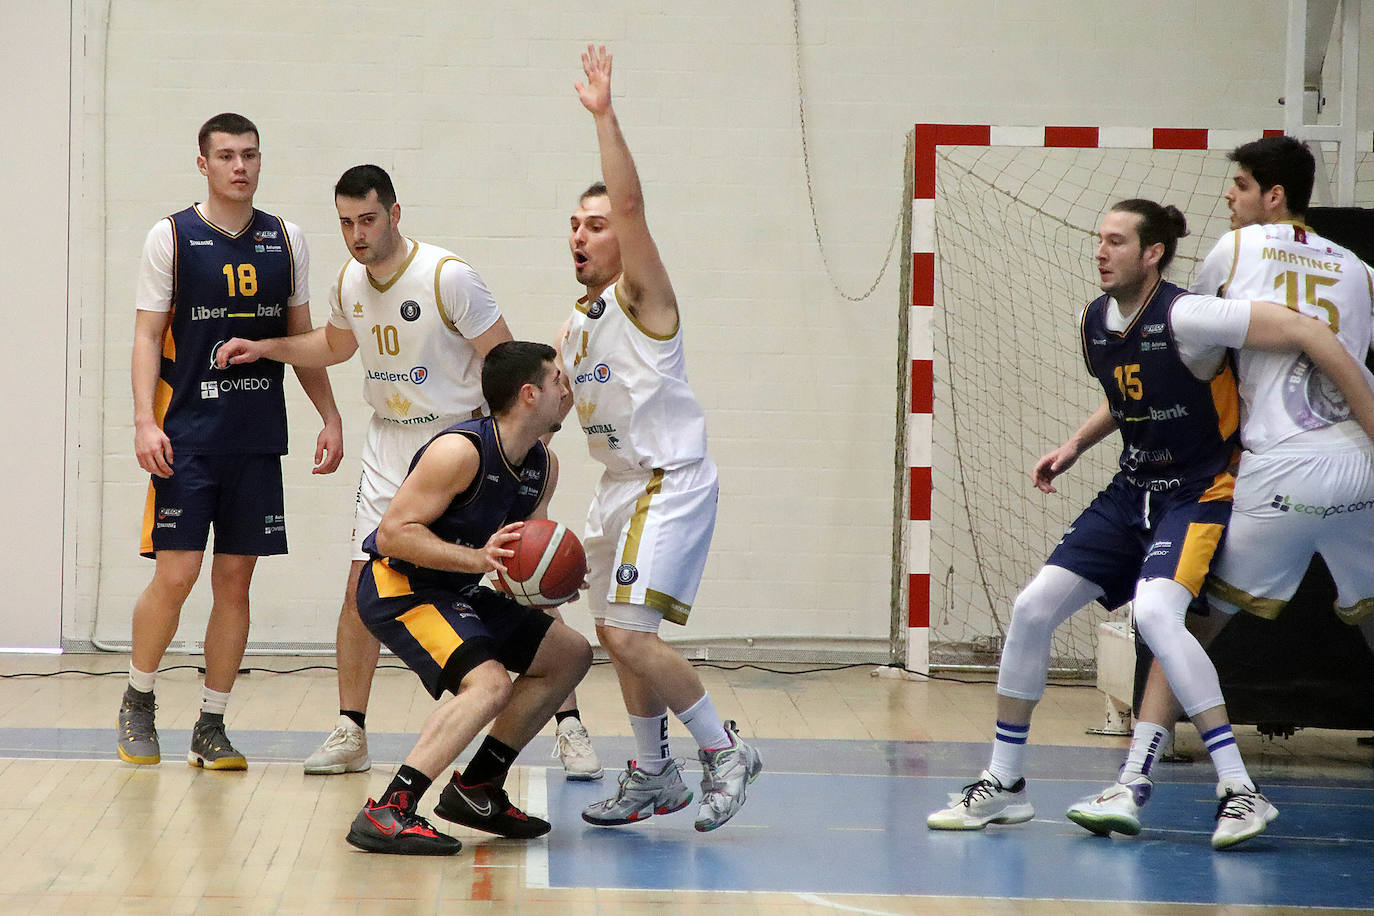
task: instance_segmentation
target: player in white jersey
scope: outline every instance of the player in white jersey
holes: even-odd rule
[[[513,338],[481,276],[462,260],[442,248],[405,238],[399,231],[400,209],[390,177],[376,165],[360,165],[347,170],[336,185],[335,198],[342,234],[352,256],[340,272],[332,291],[329,324],[306,335],[259,341],[232,340],[220,348],[220,362],[246,362],[265,357],[296,365],[325,366],[341,363],[359,351],[365,373],[364,397],[374,410],[363,451],[352,541],[353,556],[337,631],[340,713],[335,730],[305,763],[305,772],[324,775],[367,770],[370,766],[364,726],[371,685],[379,654],[379,643],[362,624],[356,609],[357,582],[366,558],[361,542],[373,531],[408,470],[415,452],[435,434],[455,422],[483,415],[486,406],[479,386],[482,359],[493,346]],[[593,778],[601,773],[588,739],[563,757],[570,778]],[[572,696],[559,714],[584,734]]]
[[[1352,624],[1370,620],[1374,605],[1374,446],[1354,418],[1345,398],[1304,353],[1245,349],[1237,350],[1238,387],[1242,407],[1241,438],[1244,449],[1237,474],[1233,510],[1225,542],[1208,578],[1207,597],[1214,614],[1189,615],[1188,627],[1207,646],[1240,609],[1272,620],[1294,594],[1314,553],[1321,553],[1337,586],[1337,615]],[[1314,182],[1315,162],[1306,145],[1290,137],[1268,137],[1241,146],[1229,154],[1237,169],[1226,195],[1233,229],[1219,240],[1201,266],[1192,286],[1194,292],[1231,298],[1270,298],[1328,325],[1347,352],[1360,364],[1369,350],[1374,319],[1374,288],[1368,268],[1349,250],[1319,236],[1302,222]],[[1181,711],[1157,662],[1152,665],[1127,760],[1115,784],[1068,809],[1068,817],[1096,833],[1140,831],[1139,808],[1150,798],[1150,771]]]
[[[585,191],[571,220],[570,245],[578,281],[586,291],[560,335],[560,349],[592,455],[606,466],[589,511],[584,543],[589,562],[589,598],[599,640],[613,661],[635,737],[637,758],[629,763],[614,796],[585,808],[582,818],[601,827],[624,824],[683,809],[693,798],[668,752],[667,711],[672,710],[697,741],[703,774],[696,830],[712,830],[727,822],[744,804],[747,786],[762,770],[758,752],[740,739],[734,722],[723,722],[690,662],[658,636],[662,620],[685,623],[701,577],[714,525],[718,489],[716,469],[706,453],[704,414],[687,382],[678,307],[672,286],[645,219],[640,180],[610,101],[611,55],[591,45],[581,57],[587,83],[575,85],[581,102],[594,118],[604,179]]]

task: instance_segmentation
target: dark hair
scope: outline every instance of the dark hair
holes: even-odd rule
[[[260,142],[260,136],[257,128],[253,122],[241,115],[229,112],[216,115],[205,122],[201,127],[198,134],[198,146],[202,156],[208,155],[210,135],[215,132],[220,132],[235,136],[250,133]]]
[[[547,365],[557,359],[557,351],[547,344],[528,341],[505,341],[493,347],[484,358],[481,375],[482,392],[493,414],[503,413],[514,405],[521,389],[526,384],[542,385]]]
[[[1238,146],[1227,157],[1244,168],[1254,177],[1263,193],[1278,185],[1284,189],[1285,201],[1290,214],[1300,216],[1306,213],[1314,186],[1315,170],[1315,159],[1307,144],[1290,136],[1284,135],[1263,138]]]
[[[1137,230],[1142,251],[1158,242],[1164,244],[1164,252],[1157,266],[1161,274],[1173,260],[1178,240],[1188,235],[1185,215],[1173,205],[1164,205],[1145,199],[1136,198],[1120,201],[1112,206],[1110,210],[1132,213],[1142,217]]]
[[[379,203],[388,210],[395,204],[397,199],[391,179],[385,170],[378,166],[369,163],[352,167],[345,171],[336,184],[334,189],[335,195],[355,199],[365,199],[371,191],[376,191]]]
[[[583,201],[589,197],[602,196],[608,196],[609,194],[607,187],[603,181],[598,180],[587,187],[579,197],[579,202]]]

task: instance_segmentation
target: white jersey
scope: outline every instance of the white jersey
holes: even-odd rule
[[[1374,330],[1374,285],[1369,269],[1349,250],[1323,238],[1299,222],[1247,226],[1223,235],[1201,265],[1192,289],[1197,292],[1235,298],[1274,300],[1327,323],[1357,362],[1363,364]],[[1341,393],[1305,354],[1242,349],[1237,354],[1238,386],[1242,404],[1241,439],[1245,448],[1258,454],[1301,435],[1303,443],[1319,449],[1327,444],[1365,439]]]
[[[653,335],[640,326],[619,297],[613,284],[595,302],[578,301],[561,345],[565,369],[569,373],[579,422],[587,434],[590,453],[612,473],[652,469],[672,469],[706,458],[705,415],[687,380],[681,326],[668,338]]]
[[[330,295],[330,324],[353,333],[365,372],[364,397],[379,418],[396,423],[449,425],[487,410],[480,383],[481,359],[469,341],[490,328],[502,316],[479,275],[463,261],[442,248],[406,239],[411,254],[391,280],[378,284],[359,261],[351,258],[341,271]]]

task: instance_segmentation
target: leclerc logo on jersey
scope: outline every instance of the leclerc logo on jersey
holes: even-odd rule
[[[606,364],[602,363],[596,365],[591,372],[579,374],[574,380],[577,384],[589,381],[595,381],[603,384],[609,380],[611,376],[611,370]]]

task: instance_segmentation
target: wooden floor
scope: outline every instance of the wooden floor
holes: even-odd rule
[[[488,912],[532,914],[711,913],[735,914],[1028,912],[1057,914],[1202,912],[1195,906],[969,897],[616,889],[548,886],[547,875],[533,875],[525,844],[457,831],[466,846],[457,858],[441,860],[363,855],[345,844],[342,837],[363,799],[385,787],[408,740],[434,705],[408,671],[384,668],[377,676],[369,719],[370,733],[396,733],[395,752],[367,773],[340,777],[303,777],[298,756],[250,751],[247,773],[208,773],[185,765],[179,731],[189,730],[199,709],[199,676],[193,669],[165,671],[157,689],[164,758],[158,767],[132,767],[114,759],[114,721],[124,677],[75,674],[0,679],[0,813],[8,827],[0,841],[0,913],[405,913]],[[874,677],[872,668],[789,674],[702,667],[701,675],[721,712],[738,720],[745,736],[815,742],[815,754],[825,755],[828,742],[987,742],[995,700],[991,685]],[[280,674],[256,670],[240,679],[228,713],[230,735],[268,733],[290,737],[292,748],[313,747],[332,724],[337,697],[332,669]],[[1302,730],[1292,739],[1271,742],[1242,727],[1238,735],[1249,764],[1267,774],[1368,777],[1372,753],[1349,733]],[[1101,693],[1084,687],[1053,687],[1036,713],[1034,743],[1106,750],[1124,748],[1126,739],[1085,734],[1104,717]],[[599,745],[628,746],[630,732],[610,667],[596,665],[578,692],[583,716]],[[125,656],[9,656],[0,656],[0,673],[127,670]],[[512,797],[527,802],[530,787],[542,790],[548,758],[528,759],[528,751],[511,780]],[[292,669],[321,663],[318,658],[249,658],[254,669]],[[691,747],[677,721],[671,721],[679,754]],[[1185,727],[1179,740],[1183,749],[1197,751],[1196,734]],[[605,759],[609,794],[618,760]],[[585,827],[555,821],[555,832]],[[167,665],[196,660],[169,656]]]

